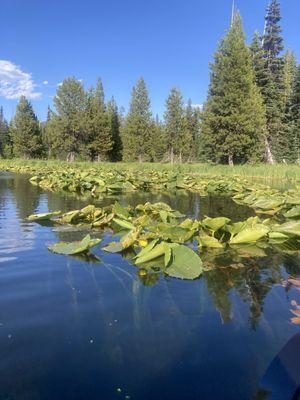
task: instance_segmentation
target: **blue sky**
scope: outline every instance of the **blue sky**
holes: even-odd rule
[[[95,82],[98,76],[102,78],[107,99],[114,95],[119,105],[127,109],[132,87],[140,76],[144,76],[149,89],[154,113],[162,114],[166,97],[171,87],[175,85],[181,89],[185,98],[191,98],[194,104],[201,104],[205,101],[209,77],[209,65],[218,42],[229,24],[232,0],[109,0],[50,0],[1,0],[1,14],[0,35],[1,39],[0,62],[0,105],[3,105],[7,119],[14,113],[17,100],[7,97],[17,97],[20,93],[28,94],[39,117],[45,119],[47,104],[51,105],[57,86],[65,77],[73,75],[82,81],[87,88]],[[299,61],[300,58],[300,26],[299,22],[300,8],[300,0],[281,0],[283,33],[286,47],[294,50]],[[235,0],[242,15],[248,40],[250,40],[254,31],[263,29],[263,21],[267,0]]]

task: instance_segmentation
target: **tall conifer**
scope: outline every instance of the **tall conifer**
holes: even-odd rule
[[[226,36],[222,41],[215,55],[215,60],[211,67],[211,79],[208,98],[204,108],[202,129],[205,140],[208,145],[212,159],[217,162],[228,162],[231,166],[235,162],[257,161],[261,159],[262,142],[265,132],[265,110],[262,103],[262,98],[256,85],[250,52],[246,44],[240,15],[236,13],[233,18],[232,25]]]
[[[151,141],[153,138],[153,119],[150,107],[151,104],[146,84],[143,78],[140,78],[133,89],[132,92],[129,112],[126,117],[122,136],[123,148],[123,157],[125,161],[134,161],[138,160],[139,162],[148,161],[149,159],[149,149],[151,145]]]
[[[43,148],[42,143],[41,128],[37,117],[34,112],[31,104],[25,96],[21,96],[18,104],[17,109],[11,124],[10,129],[13,142],[13,154],[18,157],[21,157],[27,159],[41,156]]]

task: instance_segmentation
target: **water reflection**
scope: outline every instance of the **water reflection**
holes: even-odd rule
[[[154,273],[140,277],[135,267],[119,255],[104,253],[97,247],[94,259],[61,256],[48,252],[47,245],[59,240],[78,240],[86,233],[73,227],[49,227],[27,222],[24,218],[31,213],[60,209],[64,211],[81,207],[90,201],[63,194],[43,192],[29,184],[26,177],[1,174],[0,179],[0,257],[5,260],[0,265],[0,355],[0,399],[19,400],[30,399],[93,399],[142,399],[187,400],[220,398],[234,400],[248,400],[253,396],[267,367],[282,347],[297,331],[298,327],[290,323],[290,301],[294,300],[300,303],[300,293],[288,278],[299,276],[300,258],[296,255],[288,255],[264,249],[245,248],[243,254],[235,252],[208,252],[201,255],[205,263],[214,267],[200,279],[189,282],[164,277]],[[146,201],[167,201],[171,206],[192,217],[225,215],[236,220],[245,218],[252,214],[252,210],[235,205],[230,199],[214,198],[200,199],[196,194],[170,193],[121,196],[120,201],[124,204],[135,204]],[[98,201],[100,205],[115,202],[114,197]],[[104,244],[112,239],[107,232],[103,237]]]

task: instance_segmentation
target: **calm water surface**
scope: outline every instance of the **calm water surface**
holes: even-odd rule
[[[155,276],[141,280],[136,274],[136,269],[120,256],[104,253],[98,248],[94,251],[101,261],[97,263],[49,253],[47,245],[63,240],[82,238],[85,232],[70,228],[55,228],[27,222],[26,217],[32,213],[58,209],[69,210],[84,206],[88,201],[70,196],[45,192],[30,184],[26,175],[0,173],[0,400],[86,399],[97,400],[162,400],[251,399],[266,369],[285,343],[300,330],[290,323],[290,302],[294,299],[300,303],[300,292],[292,287],[286,288],[282,285],[283,279],[300,274],[300,259],[295,256],[270,253],[265,257],[244,260],[244,268],[234,267],[239,260],[232,260],[232,266],[208,272],[199,280],[185,281]],[[165,201],[175,208],[192,217],[227,215],[235,221],[252,215],[252,211],[223,198],[200,198],[194,194],[179,193],[149,194],[122,196],[119,202],[134,204],[146,201]],[[99,204],[114,202],[116,198],[105,198]],[[104,243],[111,239],[105,234]]]

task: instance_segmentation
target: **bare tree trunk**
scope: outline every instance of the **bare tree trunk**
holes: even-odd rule
[[[182,152],[180,149],[179,158],[179,163],[182,163]]]
[[[174,162],[174,151],[173,146],[171,146],[170,151],[170,161],[172,165]]]
[[[143,155],[139,154],[138,159],[139,163],[142,163],[142,156]]]
[[[271,150],[269,142],[266,136],[265,137],[264,141],[265,143],[266,159],[267,163],[271,164],[275,164],[275,161],[272,153]]]
[[[96,158],[97,162],[101,162],[101,156],[99,153]]]
[[[233,167],[234,165],[233,160],[233,156],[230,154],[229,153],[228,159],[228,163],[230,167]]]
[[[67,162],[74,162],[75,158],[75,153],[72,151],[68,153],[67,156]]]

